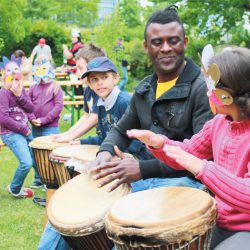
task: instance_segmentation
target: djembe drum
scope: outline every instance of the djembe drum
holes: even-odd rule
[[[52,151],[56,148],[68,145],[68,143],[62,143],[54,142],[52,136],[42,136],[36,138],[29,144],[32,149],[34,155],[34,159],[36,163],[37,169],[42,181],[46,185],[48,189],[57,189],[58,187],[58,183],[53,169],[49,160],[49,156]]]
[[[129,192],[130,188],[126,185],[121,186],[112,192],[107,192],[108,186],[97,188],[98,181],[94,181],[90,173],[85,174],[81,174],[68,181],[57,190],[51,199],[48,208],[48,217],[50,222],[65,239],[73,250],[110,250],[114,243],[108,239],[104,227],[104,219],[105,215],[115,201]]]
[[[148,190],[130,194],[118,200],[111,208],[106,216],[105,223],[108,237],[113,240],[118,250],[131,250],[144,250],[148,249],[155,250],[202,250],[209,249],[210,238],[211,234],[211,229],[215,223],[216,215],[216,207],[214,199],[207,193],[197,189],[185,187],[166,187]]]
[[[75,163],[70,164],[69,161],[74,155],[80,155],[82,161],[88,162],[94,160],[96,156],[96,154],[99,148],[99,146],[95,145],[67,145],[69,146],[65,146],[54,149],[51,153],[49,158],[51,162],[57,180],[60,187],[62,185],[75,176],[79,174],[79,172],[75,171],[74,164]]]
[[[54,142],[52,136],[43,136],[35,138],[31,141],[29,145],[32,149],[35,163],[36,163],[37,169],[43,183],[46,184],[47,189],[46,194],[46,212],[47,210],[47,206],[48,202],[55,191],[58,187],[59,186],[53,169],[51,164],[49,160],[49,156],[53,149],[63,146],[68,145],[68,143],[62,143]],[[45,215],[45,225],[47,221],[47,212]]]

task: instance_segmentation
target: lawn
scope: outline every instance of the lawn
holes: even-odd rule
[[[32,199],[17,199],[11,196],[5,191],[6,187],[10,182],[13,176],[18,163],[12,152],[5,146],[0,152],[0,250],[34,250],[36,249],[43,230],[45,208],[33,203]],[[70,126],[70,121],[65,122],[61,118],[60,125],[61,132],[66,131]],[[33,181],[34,173],[32,169],[26,179],[24,186],[28,186]],[[40,190],[35,190],[35,196],[45,198],[46,194]],[[96,131],[93,129],[90,133],[91,135]],[[68,113],[65,109],[63,114]]]

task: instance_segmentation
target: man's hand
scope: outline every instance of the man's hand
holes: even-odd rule
[[[104,162],[98,166],[94,167],[93,170],[97,173],[93,176],[95,180],[102,178],[104,179],[99,182],[98,187],[101,187],[117,179],[118,179],[113,185],[109,187],[108,191],[112,191],[118,187],[122,184],[126,183],[130,183],[141,179],[141,174],[140,170],[139,163],[138,161],[125,154],[118,149],[119,148],[115,146],[115,150],[117,155],[113,158],[115,161]],[[117,156],[121,159],[122,160],[117,160]]]
[[[163,149],[166,153],[166,155],[173,159],[184,168],[195,175],[199,173],[203,167],[203,161],[195,156],[189,153],[188,153],[179,147],[165,145]]]
[[[139,140],[145,144],[154,148],[160,148],[163,146],[164,142],[164,138],[160,135],[156,134],[153,132],[149,130],[141,130],[134,129],[126,131],[129,138],[135,138]]]
[[[31,122],[33,125],[39,127],[37,126],[41,126],[41,122],[40,118],[35,119],[31,120]]]

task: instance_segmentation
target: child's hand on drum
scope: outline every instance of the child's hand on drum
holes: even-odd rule
[[[179,147],[173,146],[165,145],[163,149],[163,150],[166,154],[168,156],[173,159],[184,168],[195,175],[199,173],[201,170],[203,166],[203,161],[195,156],[185,151]]]
[[[79,139],[77,140],[73,140],[68,143],[71,145],[80,145],[80,140]]]
[[[147,130],[141,130],[134,129],[126,131],[129,138],[135,138],[139,140],[145,144],[154,148],[160,148],[163,146],[164,142],[164,137],[161,135],[156,134],[151,131]]]

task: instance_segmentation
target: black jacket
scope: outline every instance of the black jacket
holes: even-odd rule
[[[133,129],[145,129],[150,130],[156,133],[164,134],[171,139],[181,141],[186,138],[190,138],[194,134],[201,130],[205,122],[212,118],[207,95],[207,88],[202,74],[199,67],[190,59],[186,59],[187,61],[185,68],[177,80],[176,85],[162,95],[157,100],[155,97],[157,82],[157,76],[154,74],[147,77],[136,87],[130,105],[116,126],[110,132],[100,147],[100,151],[108,151],[114,154],[113,146],[116,145],[123,151],[131,141],[126,135],[126,130]],[[155,158],[154,158],[150,152],[147,160],[140,160],[140,167],[143,180],[144,179],[158,177],[180,177],[192,174],[186,171],[180,171],[172,169]]]

